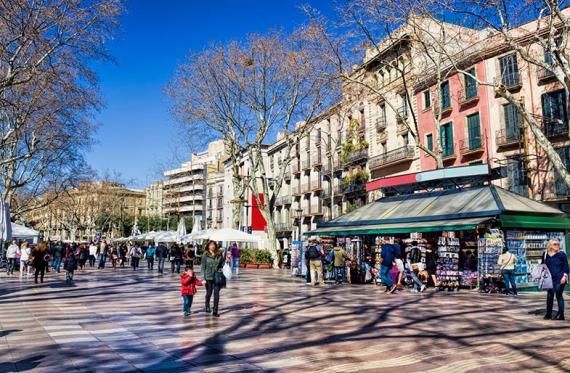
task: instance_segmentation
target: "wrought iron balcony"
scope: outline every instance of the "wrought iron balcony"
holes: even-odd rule
[[[374,157],[370,159],[369,164],[369,169],[379,169],[393,165],[405,162],[412,161],[415,157],[415,147],[410,145],[402,147],[387,152],[383,154]]]
[[[376,119],[375,123],[376,127],[376,130],[379,132],[385,131],[387,127],[387,123],[386,118],[387,117],[381,116],[377,118]]]
[[[344,162],[345,165],[362,161],[367,159],[368,157],[368,149],[361,149],[363,150],[356,151],[349,155]]]
[[[472,103],[473,103],[479,100],[477,85],[468,85],[470,86],[466,86],[458,91],[458,100],[461,106],[462,105],[466,105]]]
[[[403,106],[397,109],[397,120],[401,122],[406,121],[408,117],[408,110],[407,106]]]
[[[297,174],[301,172],[300,171],[299,162],[295,160],[295,161],[292,162],[292,170],[293,174]]]
[[[311,161],[310,159],[306,159],[302,161],[302,169],[305,170],[310,170],[311,168]]]
[[[322,201],[320,200],[316,203],[312,203],[310,206],[310,214],[316,216],[323,215],[323,208]]]
[[[310,184],[311,186],[312,191],[318,191],[322,190],[322,183],[321,179],[312,179]]]
[[[473,155],[478,153],[482,153],[484,151],[483,146],[482,139],[480,138],[474,138],[472,139],[464,139],[459,142],[460,153],[465,156],[466,155]]]
[[[301,189],[302,193],[307,194],[305,193],[310,193],[311,191],[311,184],[309,183],[303,183]]]
[[[409,133],[409,127],[406,123],[402,122],[401,123],[397,123],[397,133],[400,134],[406,134],[408,131]]]
[[[292,224],[289,222],[285,222],[287,223],[277,223],[275,224],[275,228],[277,232],[285,232],[292,231]]]
[[[550,138],[557,137],[568,137],[569,133],[569,128],[568,121],[563,119],[543,118],[542,123],[543,121],[543,130],[545,135]]]
[[[507,89],[512,90],[521,89],[522,85],[519,72],[518,70],[513,72],[503,74],[495,79],[495,84],[503,84]]]
[[[504,128],[497,131],[495,135],[497,147],[499,148],[511,146],[520,144],[522,140],[522,137],[520,133],[520,129],[514,130],[508,130]]]
[[[556,79],[556,77],[554,73],[551,69],[539,68],[537,70],[537,77],[540,82],[542,82],[547,81],[552,79]]]
[[[361,182],[354,182],[347,185],[341,187],[340,190],[341,193],[346,195],[353,194],[360,194],[365,192],[365,183]]]

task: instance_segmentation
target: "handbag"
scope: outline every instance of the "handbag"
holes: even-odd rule
[[[551,274],[549,270],[546,266],[543,266],[542,275],[540,279],[539,280],[538,285],[539,289],[546,290],[552,289],[553,287],[553,282]]]
[[[222,269],[222,272],[225,277],[227,280],[231,280],[232,276],[232,270],[228,263],[225,263]]]
[[[214,285],[219,287],[221,288],[225,288],[226,286],[226,278],[223,273],[224,272],[219,271],[215,271],[217,272],[214,272]]]

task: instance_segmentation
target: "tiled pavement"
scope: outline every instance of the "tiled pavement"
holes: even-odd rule
[[[107,269],[101,272],[94,270],[78,273],[72,287],[63,283],[64,275],[49,274],[45,284],[37,286],[30,281],[0,274],[0,372],[24,371],[29,372],[137,372],[244,372],[249,371],[334,372],[387,371],[456,372],[525,371],[558,372],[570,371],[570,322],[546,321],[532,313],[542,307],[543,294],[524,295],[516,299],[480,295],[476,293],[442,294],[434,293],[385,295],[380,288],[372,285],[362,286],[312,288],[282,272],[270,270],[248,270],[222,291],[222,318],[216,319],[202,312],[204,289],[200,288],[193,307],[193,315],[185,320],[181,315],[178,276],[126,270],[114,272]]]

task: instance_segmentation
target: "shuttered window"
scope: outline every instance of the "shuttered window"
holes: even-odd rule
[[[520,138],[520,134],[522,119],[520,114],[515,106],[511,104],[503,105],[506,136],[506,140],[517,140]]]
[[[526,173],[523,160],[518,158],[509,158],[507,161],[507,170],[508,186],[509,190],[516,193],[524,196],[528,196],[528,189],[527,182]]]
[[[505,86],[510,87],[516,86],[520,84],[520,79],[516,55],[517,54],[514,53],[504,56],[499,59],[500,70],[502,82]]]
[[[428,134],[426,137],[426,144],[427,148],[431,151],[433,151],[433,136],[432,134]]]
[[[560,174],[555,170],[555,184],[554,186],[556,195],[564,197],[570,196],[570,189]],[[570,147],[557,148],[557,152],[560,156],[563,162],[566,169],[570,169]]]
[[[447,109],[451,107],[450,86],[448,81],[447,81],[443,83],[442,83],[440,88],[441,104],[441,109],[443,110]]]
[[[465,99],[467,99],[468,100],[477,96],[477,83],[474,77],[475,75],[475,68],[471,68],[465,76],[464,83],[465,81]]]
[[[479,113],[477,113],[467,117],[468,140],[469,150],[477,149],[481,149],[481,141],[480,120]]]
[[[452,123],[447,123],[440,126],[440,135],[442,151],[444,157],[452,155],[454,152],[453,134],[453,130]]]

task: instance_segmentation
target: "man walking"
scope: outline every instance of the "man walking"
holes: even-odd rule
[[[230,250],[231,254],[231,261],[232,271],[235,267],[236,276],[240,275],[239,274],[240,254],[240,249],[236,242],[235,244],[234,242]]]
[[[142,251],[139,245],[135,244],[130,248],[129,253],[130,258],[133,271],[136,271],[139,265],[139,261],[141,256],[142,256]]]
[[[381,244],[381,256],[382,260],[380,273],[382,281],[386,286],[386,292],[393,292],[396,290],[396,286],[393,283],[392,276],[391,272],[392,272],[394,257],[394,252],[393,245],[387,243]]]
[[[95,265],[96,258],[97,252],[97,246],[93,243],[95,242],[91,242],[89,248],[89,265],[92,269]]]
[[[146,253],[147,269],[151,271],[153,270],[154,261],[154,257],[156,249],[152,243],[151,242],[147,248]]]
[[[62,241],[58,241],[53,247],[52,251],[53,261],[52,265],[53,269],[60,273],[60,269],[61,263],[64,253],[64,247]]]
[[[168,251],[166,246],[162,243],[159,243],[156,249],[155,255],[158,261],[158,273],[162,275],[164,274],[164,267],[165,261],[168,255]]]
[[[350,259],[343,247],[335,247],[333,251],[334,254],[333,267],[334,265],[333,272],[336,284],[341,284],[346,282],[346,260]]]
[[[9,275],[13,275],[16,263],[16,259],[19,248],[16,240],[13,240],[11,244],[8,248],[6,253],[6,257],[8,261],[7,266],[7,274]]]
[[[318,237],[312,237],[310,241],[309,246],[306,253],[306,257],[309,261],[310,274],[311,278],[311,286],[314,286],[318,275],[319,283],[323,287],[324,283],[322,261],[323,250],[319,243]]]

